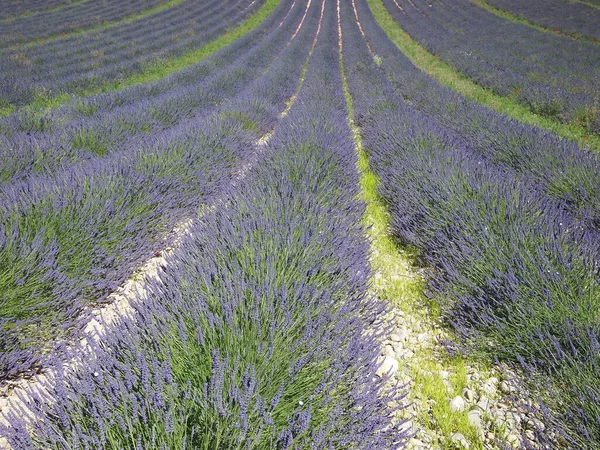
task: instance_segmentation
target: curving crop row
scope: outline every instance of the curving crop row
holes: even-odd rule
[[[227,207],[199,220],[179,253],[172,258],[148,296],[136,304],[136,315],[118,322],[119,333],[110,334],[94,353],[94,358],[66,381],[59,379],[50,396],[32,405],[31,422],[26,424],[16,412],[12,417],[12,428],[3,429],[14,450],[69,446],[84,449],[136,448],[149,450],[166,448],[327,449],[397,449],[407,437],[393,426],[386,406],[391,397],[383,388],[384,381],[375,377],[380,334],[373,331],[385,306],[366,295],[369,275],[368,246],[360,221],[364,206],[356,200],[358,182],[352,136],[346,119],[337,48],[337,28],[334,2],[314,2],[316,8],[325,3],[322,29],[298,100],[277,129],[260,166],[241,186]]]
[[[95,88],[140,72],[146,67],[159,61],[182,55],[207,43],[242,21],[260,8],[265,0],[229,0],[225,2],[213,0],[188,0],[165,10],[126,24],[16,50],[5,50],[0,53],[1,60],[0,71],[0,104],[18,106],[28,104],[39,98],[49,98],[66,93],[76,93]]]
[[[200,63],[186,70],[152,84],[129,88],[123,91],[98,95],[87,99],[76,100],[75,104],[55,109],[32,125],[29,120],[32,116],[28,114],[12,116],[3,120],[1,127],[6,138],[0,142],[0,149],[4,158],[4,164],[0,171],[0,182],[13,183],[27,177],[53,173],[60,168],[69,169],[74,163],[83,163],[92,156],[108,156],[141,140],[148,142],[185,120],[201,119],[225,100],[241,93],[253,81],[263,75],[278,54],[288,45],[294,30],[302,20],[303,8],[297,3],[291,16],[287,17],[286,27],[277,27],[287,10],[282,7],[269,21],[237,42]],[[306,36],[302,35],[297,39],[307,41]]]
[[[252,83],[243,91],[204,117],[192,118],[147,140],[143,136],[107,158],[91,157],[83,164],[76,164],[49,175],[34,177],[3,187],[0,232],[1,273],[0,284],[3,298],[0,366],[3,379],[40,363],[39,342],[28,341],[27,335],[42,336],[46,342],[60,337],[77,322],[83,307],[102,300],[129,276],[139,264],[166,245],[165,236],[181,220],[189,217],[201,203],[206,203],[227,184],[234,172],[250,155],[253,143],[273,127],[288,98],[294,93],[317,26],[318,14],[310,13],[296,38],[272,64],[269,71]],[[297,24],[296,15],[290,14],[287,20]],[[288,9],[283,4],[279,11]]]
[[[48,10],[65,7],[74,4],[81,3],[81,0],[33,0],[29,1],[20,1],[16,2],[10,1],[0,2],[0,20],[8,18],[22,16],[35,13],[44,10]]]
[[[596,132],[600,130],[600,92],[597,81],[600,76],[600,52],[595,44],[543,32],[498,16],[466,0],[447,2],[436,1],[430,4],[424,0],[384,0],[385,6],[399,24],[415,39],[440,58],[481,85],[501,95],[513,97],[536,113],[583,125]]]
[[[0,19],[0,48],[26,43],[54,36],[59,36],[83,29],[101,25],[107,22],[115,22],[165,3],[167,0],[132,0],[125,2],[92,2],[76,3],[57,10],[36,12],[23,17],[16,18]]]
[[[395,93],[420,111],[431,117],[453,134],[453,138],[472,153],[475,157],[513,172],[515,176],[535,183],[546,195],[559,203],[563,209],[580,218],[583,226],[592,230],[600,231],[600,193],[597,188],[600,184],[600,156],[580,147],[575,143],[561,138],[537,127],[520,123],[465,98],[448,88],[441,86],[412,64],[387,37],[381,28],[369,20],[364,26],[370,48],[377,56],[381,70],[385,73]],[[359,15],[371,18],[368,7],[360,1],[356,6]]]
[[[391,208],[391,230],[399,240],[417,247],[431,268],[429,291],[442,307],[446,318],[462,336],[467,347],[500,359],[520,363],[531,375],[530,380],[543,395],[546,405],[563,420],[566,434],[576,448],[595,448],[600,442],[597,374],[600,364],[600,330],[598,318],[600,307],[600,286],[598,275],[600,240],[597,231],[582,226],[581,220],[540,190],[537,181],[522,176],[509,167],[495,164],[473,151],[453,130],[413,106],[413,100],[401,97],[378,63],[385,61],[369,51],[350,8],[346,7],[343,14],[344,61],[358,124],[374,170],[382,178],[380,192]],[[369,36],[377,26],[366,8],[359,7],[362,30]],[[537,429],[538,438],[542,442],[548,438],[544,430]],[[370,39],[371,51],[384,35]]]
[[[585,37],[592,38],[596,40],[600,40],[600,31],[598,24],[600,21],[600,10],[584,3],[576,2],[566,2],[559,0],[534,0],[526,2],[521,2],[514,0],[485,0],[490,4],[497,8],[508,12],[533,23],[564,33]]]

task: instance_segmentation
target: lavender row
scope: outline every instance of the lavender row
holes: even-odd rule
[[[290,13],[289,2],[284,2],[261,24],[232,43],[194,65],[155,81],[130,86],[123,90],[105,92],[87,97],[77,97],[42,114],[34,111],[21,110],[0,119],[0,133],[10,138],[18,133],[36,134],[40,132],[55,132],[76,122],[97,119],[104,116],[117,109],[138,108],[140,104],[159,100],[183,88],[196,86],[222,71],[226,70],[240,58],[265,39],[273,29],[277,28]]]
[[[18,18],[0,20],[0,48],[18,44],[26,43],[54,36],[64,35],[76,31],[101,25],[107,22],[114,22],[155,7],[167,0],[131,0],[127,2],[76,3],[58,10],[42,11]]]
[[[154,140],[157,135],[185,120],[200,119],[209,113],[225,100],[239,94],[264,73],[287,45],[302,18],[304,10],[298,3],[291,12],[283,3],[269,20],[231,49],[222,52],[181,74],[160,81],[152,86],[131,88],[122,92],[106,94],[84,101],[85,109],[78,103],[73,109],[69,106],[56,110],[44,118],[43,127],[49,129],[45,132],[32,130],[15,132],[28,124],[28,115],[14,116],[4,121],[5,135],[15,134],[0,141],[0,151],[4,159],[4,164],[0,171],[0,180],[10,184],[31,176],[48,175],[62,168],[68,170],[75,163],[84,164],[90,157],[97,156],[107,157],[123,148],[134,146],[140,141],[146,142]],[[296,38],[302,42],[293,46],[296,52],[302,53],[310,44],[311,37],[303,33]],[[286,13],[291,13],[282,27],[277,27]],[[87,117],[90,110],[94,113]]]
[[[152,285],[152,293],[135,304],[136,316],[116,324],[121,333],[112,334],[95,350],[93,360],[72,379],[58,383],[49,402],[44,398],[34,406],[34,423],[26,426],[16,413],[12,419],[13,428],[4,430],[15,450],[69,445],[83,449],[237,448],[262,449],[318,448],[323,449],[397,449],[405,436],[394,433],[386,408],[391,396],[383,390],[383,380],[374,377],[380,334],[370,332],[379,325],[384,306],[367,295],[366,285],[369,277],[368,248],[360,222],[364,207],[356,201],[357,178],[351,133],[346,122],[336,48],[337,39],[334,2],[327,2],[322,30],[299,99],[270,142],[262,163],[233,195],[229,206],[199,220],[178,254],[168,262],[159,282]]]
[[[39,364],[39,341],[29,342],[25,330],[35,330],[34,335],[43,335],[49,341],[62,336],[76,324],[82,308],[103,300],[143,261],[168,243],[164,238],[177,222],[190,215],[199,204],[208,202],[227,183],[233,172],[247,157],[253,142],[272,128],[277,121],[287,99],[293,95],[309,48],[302,35],[313,37],[317,18],[312,17],[312,24],[301,29],[296,42],[288,46],[286,56],[276,60],[270,70],[247,90],[202,120],[192,119],[162,133],[150,141],[140,141],[107,158],[98,157],[45,177],[35,177],[3,188],[0,233],[0,247],[2,270],[0,289],[3,294],[1,347],[6,349],[0,357],[3,378]]]
[[[31,1],[20,1],[16,2],[12,1],[4,1],[0,2],[0,19],[2,19],[35,13],[39,11],[56,8],[65,7],[70,4],[80,3],[80,0],[33,0]]]
[[[576,2],[566,2],[559,0],[534,0],[526,2],[521,2],[514,0],[487,0],[487,2],[497,8],[515,15],[528,21],[551,29],[557,30],[561,32],[594,39],[596,40],[600,39],[600,31],[598,24],[600,21],[600,10],[584,3]]]
[[[441,86],[412,64],[387,37],[385,33],[375,22],[367,6],[360,1],[356,6],[358,16],[362,24],[371,49],[377,56],[381,68],[385,73],[395,92],[413,106],[453,132],[454,138],[473,153],[473,157],[504,168],[519,177],[533,182],[550,197],[560,203],[564,209],[574,215],[582,218],[582,226],[600,231],[600,193],[597,188],[600,184],[600,157],[570,141],[559,138],[555,135],[537,127],[517,122],[465,98],[448,88]]]
[[[498,167],[474,155],[452,131],[416,109],[399,96],[371,55],[355,22],[350,7],[344,10],[344,62],[355,107],[355,116],[374,170],[381,178],[380,193],[390,206],[391,230],[398,240],[416,246],[431,269],[428,292],[441,306],[446,318],[463,338],[464,347],[486,353],[500,359],[522,364],[532,375],[549,406],[563,419],[566,434],[579,449],[600,443],[597,373],[600,331],[596,313],[600,304],[600,287],[597,277],[599,242],[597,232],[582,227],[579,221],[539,190],[536,184],[517,176],[509,169]],[[535,430],[541,442],[546,439],[543,430]],[[543,373],[543,379],[534,378],[533,373]],[[549,390],[560,386],[560,395]]]
[[[176,57],[202,46],[224,33],[230,27],[235,26],[259,9],[265,0],[230,0],[226,2],[189,0],[141,19],[120,26],[116,26],[79,36],[74,36],[17,50],[5,50],[1,52],[2,60],[0,71],[3,80],[0,84],[0,103],[17,106],[27,104],[39,98],[47,98],[66,93],[77,93],[116,82],[144,70],[148,65],[170,58]]]
[[[595,132],[600,131],[600,93],[597,81],[600,76],[600,54],[595,44],[543,32],[498,16],[466,0],[447,2],[436,1],[430,4],[425,0],[410,1],[406,0],[384,0],[384,4],[397,22],[415,39],[440,58],[481,85],[501,95],[512,97],[536,113],[585,126]]]

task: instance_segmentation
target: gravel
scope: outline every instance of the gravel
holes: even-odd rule
[[[408,388],[414,401],[406,398],[390,407],[403,406],[397,413],[400,419],[407,420],[402,427],[415,433],[408,443],[407,449],[419,450],[448,448],[453,449],[483,448],[488,449],[540,449],[561,448],[560,438],[556,435],[552,446],[544,445],[537,440],[536,436],[551,428],[540,409],[519,379],[519,373],[506,367],[497,365],[485,369],[475,362],[467,363],[466,387],[461,395],[452,397],[454,389],[450,380],[452,367],[447,365],[448,353],[443,343],[448,341],[449,332],[422,313],[412,314],[406,309],[394,308],[389,317],[393,329],[382,345],[382,365],[378,373],[380,377],[392,372],[389,384],[399,390]],[[429,420],[423,420],[429,414],[428,410],[436,401],[426,398],[414,381],[416,370],[421,370],[420,358],[435,359],[441,369],[437,372],[446,386],[450,398],[449,409],[455,414],[467,412],[467,420],[480,437],[479,441],[471,442],[463,434],[456,432],[446,435]]]

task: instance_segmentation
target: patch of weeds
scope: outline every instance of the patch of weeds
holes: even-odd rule
[[[109,152],[108,144],[100,131],[82,129],[78,131],[73,135],[71,143],[74,147],[87,150],[99,156],[106,156]]]

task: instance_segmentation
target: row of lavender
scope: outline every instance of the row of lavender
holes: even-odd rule
[[[510,96],[539,114],[558,118],[563,121],[573,121],[595,132],[600,131],[600,89],[597,81],[600,77],[600,53],[596,44],[540,31],[498,16],[467,0],[458,0],[450,2],[419,0],[384,0],[385,6],[397,22],[415,39],[440,58],[481,85],[503,96]]]
[[[152,8],[166,2],[166,0],[132,0],[125,2],[110,1],[106,2],[92,2],[76,3],[54,11],[43,11],[16,18],[0,19],[0,48],[18,44],[22,44],[89,28],[109,22],[118,21]]]
[[[6,2],[0,3],[0,19],[15,17],[31,14],[40,11],[54,9],[64,7],[70,4],[81,3],[81,0],[30,0],[32,1]]]
[[[28,177],[51,174],[59,170],[68,170],[76,164],[84,164],[92,156],[108,157],[124,148],[155,140],[166,131],[182,126],[182,122],[203,120],[206,114],[229,98],[239,94],[268,69],[273,60],[284,48],[301,20],[302,8],[297,5],[293,17],[288,17],[289,30],[281,26],[283,10],[257,29],[199,64],[153,83],[138,85],[119,92],[111,92],[86,98],[78,98],[41,116],[35,112],[20,112],[0,120],[0,131],[4,137],[0,142],[4,163],[0,171],[0,184],[19,182]]]
[[[325,3],[322,27],[299,98],[268,144],[260,165],[231,196],[228,206],[200,219],[147,297],[136,303],[133,317],[121,319],[115,329],[95,350],[93,359],[50,389],[50,394],[24,411],[12,413],[11,427],[2,430],[15,450],[40,448],[131,449],[241,448],[254,449],[398,449],[406,437],[392,424],[386,404],[393,397],[383,389],[384,380],[374,377],[377,361],[380,318],[385,306],[367,296],[368,247],[360,222],[364,209],[356,199],[358,182],[352,136],[347,123],[339,67],[335,2],[312,2],[316,9]]]
[[[600,331],[598,317],[600,306],[600,286],[598,275],[600,240],[597,221],[588,221],[587,208],[560,195],[572,182],[575,193],[592,192],[598,176],[599,159],[532,127],[520,125],[461,100],[417,71],[393,46],[365,5],[359,1],[355,18],[350,5],[343,10],[344,60],[359,126],[375,172],[382,178],[381,194],[390,205],[392,231],[399,240],[418,247],[431,270],[429,290],[469,349],[520,364],[532,374],[530,379],[552,411],[561,417],[565,433],[577,448],[593,448],[600,444],[600,392],[597,381],[600,358]],[[541,441],[548,439],[543,430],[537,430]],[[359,18],[368,46],[356,23]],[[588,174],[594,181],[586,187]]]
[[[242,86],[225,91],[219,102],[198,107],[197,114],[169,128],[160,128],[150,135],[139,133],[105,156],[82,152],[73,156],[77,161],[62,161],[56,168],[6,183],[1,186],[0,263],[0,286],[3,300],[0,366],[3,379],[38,364],[40,341],[29,340],[28,336],[42,336],[47,342],[64,335],[66,330],[74,325],[85,306],[102,300],[129,276],[139,264],[166,245],[164,236],[179,221],[191,216],[199,205],[210,201],[249,155],[252,144],[274,126],[287,101],[294,93],[317,26],[318,12],[311,8],[298,34],[291,40],[307,10],[298,3],[290,10],[290,2],[283,2],[260,28],[248,34],[239,49],[250,56],[259,56],[264,65],[255,67],[255,76],[241,79]],[[241,60],[224,68],[222,72],[196,85],[197,90],[216,89],[210,82],[221,77],[235,81],[237,70],[251,61]],[[137,110],[142,117],[145,105],[142,101]],[[136,109],[130,109],[130,118],[136,118]]]
[[[600,156],[580,147],[576,143],[559,138],[555,135],[539,128],[517,122],[467,99],[450,89],[442,87],[404,57],[379,27],[369,26],[371,46],[378,57],[380,67],[385,73],[396,93],[418,110],[433,118],[445,127],[479,159],[512,171],[521,178],[529,180],[548,196],[581,219],[581,223],[586,229],[600,231],[600,193],[597,188],[600,184]],[[364,5],[358,4],[360,10],[364,10]]]
[[[497,8],[515,15],[536,24],[562,32],[582,37],[591,38],[596,40],[600,40],[600,28],[598,25],[600,21],[600,9],[594,7],[584,3],[576,2],[565,2],[561,0],[535,0],[524,2],[513,0],[485,0],[490,4]]]
[[[78,93],[120,81],[129,76],[143,71],[148,65],[184,54],[201,47],[217,37],[226,33],[229,28],[235,26],[254,13],[264,4],[266,0],[184,0],[179,4],[134,21],[81,35],[77,35],[18,49],[5,49],[0,52],[0,106],[22,106],[41,98],[50,98],[66,93]]]

